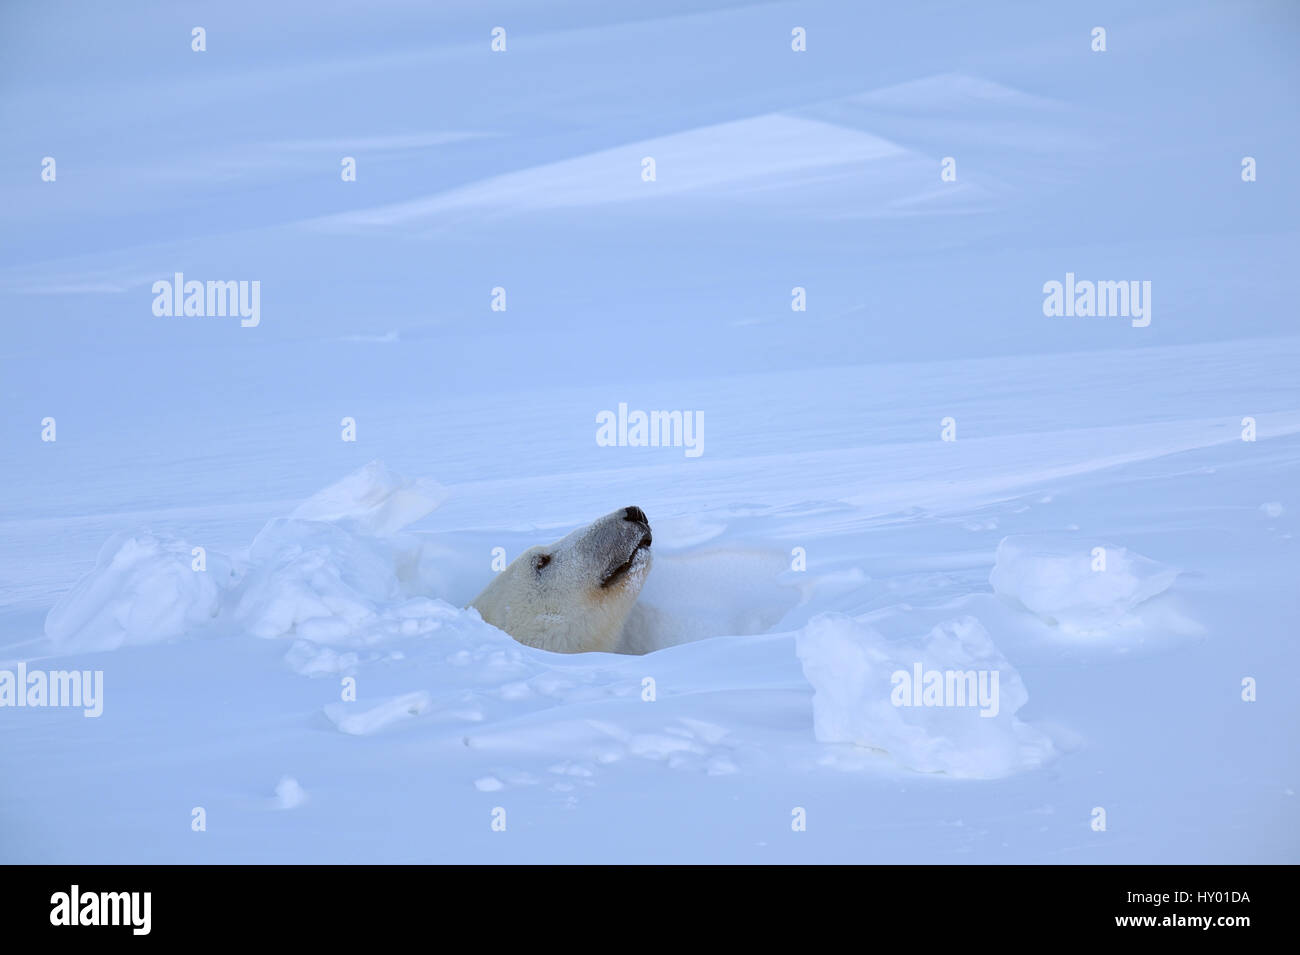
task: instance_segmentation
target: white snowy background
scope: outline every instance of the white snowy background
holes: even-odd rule
[[[105,711],[0,708],[0,860],[7,862],[687,861],[792,862],[1298,862],[1297,539],[1300,437],[1296,297],[1300,8],[1290,2],[911,3],[550,0],[546,2],[235,3],[8,3],[0,12],[0,668],[102,669]],[[462,608],[490,579],[493,547],[510,556],[632,503],[648,511],[658,556],[642,597],[667,648],[644,656],[556,655],[522,646]],[[889,672],[913,666],[998,669],[1000,714],[890,706]],[[178,271],[195,280],[260,280],[262,320],[154,317],[151,284]],[[705,450],[597,447],[595,414],[618,407],[703,411]],[[1152,320],[1044,317],[1042,284],[1078,278],[1152,281]],[[342,157],[356,157],[357,182],[340,180]],[[791,311],[792,287],[807,288],[807,312]],[[656,158],[657,182],[641,181],[641,157]],[[192,547],[207,549],[207,571],[190,570]]]

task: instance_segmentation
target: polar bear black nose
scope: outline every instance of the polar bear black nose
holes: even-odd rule
[[[632,521],[636,521],[646,525],[648,528],[648,519],[644,511],[638,507],[630,506],[625,509],[625,520]]]

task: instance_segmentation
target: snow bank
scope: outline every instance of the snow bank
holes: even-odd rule
[[[111,537],[101,549],[93,569],[57,602],[46,617],[45,633],[62,650],[90,651],[114,649],[124,645],[149,643],[169,639],[206,624],[218,613],[222,591],[233,583],[231,562],[221,554],[206,552],[204,569],[195,569],[196,557],[190,544],[174,537],[143,531],[133,535],[122,532]]]
[[[996,778],[1037,767],[1054,753],[1047,736],[1014,717],[1029,697],[1018,673],[1000,653],[977,618],[966,616],[943,622],[921,637],[888,640],[862,620],[835,613],[816,616],[796,636],[796,651],[808,681],[813,685],[814,736],[823,743],[847,743],[882,750],[909,769],[974,778]]]
[[[406,525],[428,514],[442,502],[446,492],[432,481],[406,479],[388,470],[381,462],[373,462],[303,502],[290,517],[270,520],[237,562],[238,575],[230,558],[208,551],[205,569],[195,569],[191,546],[178,539],[145,531],[114,536],[102,549],[95,566],[48,614],[45,629],[51,640],[64,649],[112,649],[125,644],[154,642],[186,634],[222,613],[231,614],[250,634],[270,638],[290,636],[319,643],[363,646],[393,635],[417,635],[435,630],[454,608],[416,595],[438,591],[437,550],[415,536],[397,533]],[[352,665],[348,657],[327,659],[298,647],[288,663],[302,672],[318,672]]]
[[[1119,546],[1051,536],[1008,536],[999,543],[990,582],[996,594],[1069,634],[1099,634],[1126,623],[1137,606],[1169,588],[1180,571]]]
[[[380,603],[393,600],[401,594],[391,556],[376,540],[362,538],[329,523],[279,518],[270,522],[256,537],[249,552],[250,571],[235,613],[238,620],[250,634],[270,638],[291,634],[320,642],[337,642],[347,639],[376,619]]]
[[[403,478],[376,460],[308,499],[288,518],[272,520],[255,538],[248,553],[249,569],[234,615],[249,633],[266,638],[291,636],[321,643],[361,646],[395,635],[414,635],[436,630],[451,608],[440,602],[411,596],[438,590],[437,572],[430,566],[430,549],[418,538],[397,533],[436,508],[447,494],[436,482]]]

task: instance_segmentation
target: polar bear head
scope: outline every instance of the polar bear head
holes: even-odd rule
[[[523,644],[559,652],[615,651],[623,627],[650,569],[652,535],[646,514],[638,507],[626,507],[605,516],[550,545],[537,546],[524,551],[470,603],[487,622],[503,630]]]

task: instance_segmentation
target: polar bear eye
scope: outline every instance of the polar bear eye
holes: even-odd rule
[[[551,560],[551,555],[540,555],[535,558],[535,570],[539,572],[549,564]]]

